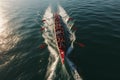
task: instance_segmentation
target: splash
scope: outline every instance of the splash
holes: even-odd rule
[[[48,8],[46,10],[42,20],[46,20],[45,21],[42,26],[41,24],[41,27],[44,28],[46,29],[44,30],[42,35],[44,39],[44,42],[48,45],[48,49],[50,53],[49,60],[49,62],[46,74],[46,80],[56,80],[54,79],[61,80],[82,80],[78,73],[76,68],[75,67],[75,66],[71,60],[70,62],[70,58],[69,60],[68,56],[74,48],[74,45],[73,44],[76,39],[75,35],[75,31],[72,31],[71,28],[73,27],[74,23],[74,21],[68,21],[70,17],[69,16],[65,10],[59,5],[58,8],[59,14],[62,18],[62,19],[66,26],[66,28],[70,36],[69,39],[71,44],[68,49],[66,55],[66,63],[69,65],[70,69],[70,73],[66,67],[66,65],[61,63],[61,62],[58,49],[56,40],[55,39],[55,34],[54,29],[55,25],[54,24],[53,15],[52,11],[51,6],[48,6]],[[59,78],[59,79],[56,78],[60,77]]]
[[[43,15],[43,20],[45,20],[45,21],[42,27],[46,28],[45,29],[45,30],[42,35],[44,37],[45,41],[45,42],[48,46],[48,48],[51,54],[50,53],[49,62],[46,78],[48,79],[46,80],[53,80],[55,77],[55,73],[56,67],[58,63],[59,59],[59,57],[56,50],[56,44],[54,40],[53,42],[53,39],[55,35],[53,33],[54,24],[52,23],[54,23],[53,18],[53,14],[51,8],[51,6],[49,6],[46,10],[44,16]]]

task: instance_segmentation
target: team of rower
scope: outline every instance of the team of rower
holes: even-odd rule
[[[65,41],[64,36],[64,32],[63,28],[60,23],[60,16],[56,15],[55,16],[55,27],[57,40],[59,48],[60,48],[64,49],[65,47]]]

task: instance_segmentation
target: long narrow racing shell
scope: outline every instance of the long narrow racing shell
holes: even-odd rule
[[[64,64],[65,56],[66,49],[65,42],[65,35],[63,27],[60,20],[60,16],[56,13],[54,15],[55,28],[54,28],[56,39],[57,44],[59,53],[60,55],[61,60],[62,64]]]

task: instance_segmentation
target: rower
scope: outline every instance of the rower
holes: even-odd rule
[[[61,42],[65,42],[64,38],[61,38]]]

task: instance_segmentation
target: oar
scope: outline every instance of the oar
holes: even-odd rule
[[[46,46],[45,42],[44,44],[43,42],[40,46],[40,49],[44,49]]]
[[[43,27],[39,30],[42,31],[46,29]]]
[[[74,42],[81,47],[85,47],[85,44],[84,44],[80,42]]]

